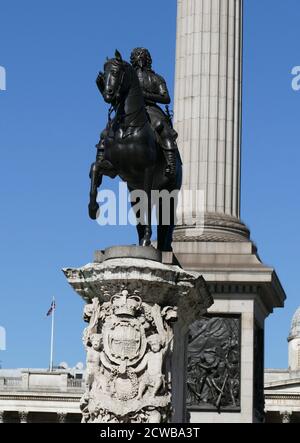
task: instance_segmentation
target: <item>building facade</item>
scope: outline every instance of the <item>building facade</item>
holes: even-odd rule
[[[79,402],[84,390],[84,372],[80,369],[67,369],[60,368],[51,372],[46,370],[30,369],[20,369],[8,370],[0,369],[0,423],[77,423],[81,421],[81,413],[79,407]]]
[[[291,328],[288,339],[288,351],[289,365],[288,369],[267,369],[265,372],[265,401],[266,423],[300,423],[300,306],[292,319]]]

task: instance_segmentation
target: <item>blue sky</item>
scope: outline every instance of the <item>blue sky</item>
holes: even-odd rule
[[[107,116],[107,108],[95,88],[95,78],[106,56],[111,56],[117,47],[127,59],[134,46],[148,46],[153,56],[155,70],[164,75],[173,92],[175,54],[176,0],[134,0],[109,2],[93,0],[86,2],[75,0],[26,0],[0,0],[0,65],[5,67],[7,74],[7,91],[0,91],[0,145],[1,149],[0,192],[1,197],[0,250],[1,291],[0,298],[0,324],[7,330],[7,350],[0,352],[3,367],[47,367],[49,361],[50,319],[45,317],[54,294],[57,301],[55,362],[67,361],[71,366],[85,359],[81,341],[83,303],[68,285],[61,271],[63,266],[80,266],[92,260],[94,250],[115,244],[135,243],[134,227],[100,227],[87,216],[88,189],[89,185],[88,172],[95,153],[94,147]],[[300,245],[299,226],[299,115],[300,93],[291,89],[291,68],[300,64],[299,41],[300,0],[245,0],[244,35],[243,139],[242,190],[242,217],[249,227],[264,262],[275,267],[288,296],[285,309],[276,311],[266,322],[266,367],[287,367],[287,337],[292,314],[299,305],[299,256]],[[107,186],[113,188],[117,185],[106,179]]]

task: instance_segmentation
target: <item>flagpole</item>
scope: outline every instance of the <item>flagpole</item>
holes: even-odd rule
[[[53,369],[53,358],[54,340],[54,326],[55,308],[55,300],[53,296],[52,305],[54,307],[52,311],[51,331],[51,338],[50,355],[50,370],[52,373]]]

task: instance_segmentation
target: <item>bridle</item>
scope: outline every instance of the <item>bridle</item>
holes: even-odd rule
[[[121,89],[123,84],[125,73],[125,67],[123,63],[122,64],[117,63],[119,67],[121,65],[121,72],[118,86],[113,98],[114,102],[116,103],[111,105],[108,111],[108,120],[110,124],[112,120],[111,116],[114,111],[116,116],[117,115],[121,104],[122,103],[121,98]],[[136,111],[131,112],[133,113],[123,113],[118,115],[117,123],[121,124],[120,123],[123,118],[129,118],[127,117],[133,116],[129,123],[127,121],[126,128],[126,129],[130,127],[137,127],[141,126],[137,124],[134,124],[137,119],[144,108],[144,104]]]
[[[118,86],[116,90],[112,99],[112,101],[116,100],[116,104],[114,106],[112,103],[108,111],[108,121],[111,122],[111,114],[115,111],[116,114],[117,112],[119,107],[121,102],[120,103],[120,99],[121,95],[120,94],[123,83],[124,78],[125,74],[125,69],[123,63],[118,63],[118,67],[121,66],[121,75],[120,77]]]

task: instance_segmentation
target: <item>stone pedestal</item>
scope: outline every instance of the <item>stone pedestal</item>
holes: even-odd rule
[[[198,273],[185,271],[176,265],[162,263],[166,261],[172,264],[172,257],[168,254],[162,256],[155,248],[127,247],[117,247],[96,253],[95,262],[78,269],[63,269],[70,284],[87,303],[84,310],[84,319],[89,323],[82,336],[87,352],[87,372],[86,391],[81,402],[83,422],[138,423],[184,422],[186,417],[185,403],[186,367],[185,351],[186,333],[191,322],[203,315],[213,302],[203,278]]]
[[[208,311],[208,315],[194,323],[190,330],[188,351],[187,386],[187,398],[190,421],[195,423],[230,422],[252,423],[264,421],[264,399],[263,395],[264,373],[264,328],[265,318],[277,307],[283,307],[285,294],[274,269],[262,264],[257,254],[254,245],[250,242],[217,242],[175,242],[173,246],[174,252],[182,267],[190,272],[199,272],[204,278],[215,301]]]

